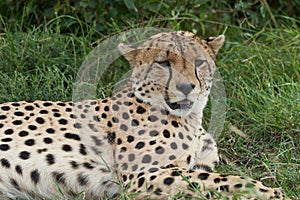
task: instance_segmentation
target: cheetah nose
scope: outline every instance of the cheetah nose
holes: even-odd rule
[[[184,94],[187,95],[195,88],[195,84],[191,83],[179,83],[181,84],[177,84],[176,87],[176,88]]]

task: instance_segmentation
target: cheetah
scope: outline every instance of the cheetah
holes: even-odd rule
[[[64,199],[71,198],[84,191],[86,199],[117,198],[124,189],[133,194],[136,199],[194,198],[199,197],[214,198],[220,194],[226,197],[231,197],[238,192],[243,192],[244,199],[284,199],[282,189],[265,187],[261,182],[239,176],[219,174],[214,171],[219,161],[217,146],[212,136],[203,129],[202,124],[203,109],[206,105],[212,84],[213,75],[216,70],[216,56],[225,41],[225,36],[221,35],[204,40],[190,32],[180,31],[159,33],[152,36],[142,44],[136,47],[120,43],[118,49],[132,67],[132,73],[128,83],[120,90],[108,98],[84,100],[76,102],[48,101],[25,101],[4,103],[0,105],[0,195],[15,199]]]

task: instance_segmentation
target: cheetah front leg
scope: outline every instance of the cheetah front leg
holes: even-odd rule
[[[241,192],[243,199],[252,199],[257,198],[266,200],[267,199],[283,199],[284,196],[281,190],[282,189],[265,187],[261,182],[256,181],[237,176],[229,176],[216,173],[212,173],[196,171],[189,171],[175,167],[173,168],[161,169],[155,172],[142,172],[133,174],[129,172],[122,174],[122,177],[124,185],[129,191],[135,193],[135,198],[140,199],[144,198],[148,199],[185,198],[187,197],[200,198],[220,197],[220,195],[228,197],[231,197],[238,194],[235,193]]]
[[[212,172],[216,167],[219,161],[218,151],[216,142],[210,134],[201,129],[203,132],[199,133],[200,137],[198,141],[198,145],[196,145],[195,154],[194,164],[193,162],[191,168],[191,169],[196,170],[201,170],[209,172]]]

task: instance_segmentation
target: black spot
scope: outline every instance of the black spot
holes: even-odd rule
[[[155,145],[156,144],[156,140],[153,140],[148,143],[151,145]]]
[[[24,137],[28,135],[29,133],[26,131],[20,131],[19,134],[20,137]]]
[[[53,155],[51,154],[47,154],[46,157],[46,161],[47,161],[49,165],[51,165],[55,163],[55,159]]]
[[[170,138],[170,132],[169,131],[165,129],[163,132],[164,137],[166,138]]]
[[[138,135],[143,135],[145,132],[145,130],[139,130],[138,133]]]
[[[128,156],[128,160],[131,162],[135,160],[135,154],[129,154]]]
[[[138,114],[142,114],[146,112],[146,111],[143,107],[139,106],[138,107],[136,111]]]
[[[46,122],[45,121],[43,118],[39,117],[38,118],[37,116],[36,121],[38,124],[42,124]]]
[[[81,123],[76,123],[72,126],[74,126],[74,128],[79,129],[83,128],[82,127]]]
[[[127,142],[129,142],[130,143],[134,141],[134,137],[130,135],[128,136],[127,137]]]
[[[242,188],[243,185],[241,184],[235,184],[234,187],[237,188]]]
[[[220,178],[215,178],[214,181],[216,183],[220,183],[221,179],[220,181]]]
[[[134,126],[138,126],[139,125],[139,121],[135,119],[134,118],[131,122],[131,125]]]
[[[154,137],[158,135],[159,133],[159,132],[155,130],[151,130],[153,131],[150,131],[149,135],[152,137]]]
[[[180,176],[182,174],[178,171],[172,171],[171,176]]]
[[[73,169],[77,169],[79,165],[79,163],[78,165],[76,161],[71,161],[70,163]]]
[[[109,107],[107,106],[105,106],[104,109],[104,111],[108,112],[109,111]]]
[[[191,160],[191,156],[190,154],[187,158],[187,160],[186,160],[188,164],[189,164]]]
[[[162,118],[161,122],[163,125],[167,125],[168,123],[168,121],[163,119]]]
[[[80,144],[80,147],[79,152],[83,155],[87,155],[86,148],[83,144]]]
[[[112,127],[113,126],[110,120],[109,122],[108,120],[107,125],[108,127]]]
[[[12,140],[12,138],[4,138],[0,140],[3,142],[11,142]]]
[[[115,132],[108,132],[107,137],[109,144],[114,144],[115,142],[116,136]]]
[[[54,113],[53,116],[57,118],[62,116],[61,115],[60,113],[59,113]],[[74,119],[77,118],[75,115],[71,114],[70,113],[70,117]]]
[[[171,123],[175,128],[179,127],[178,123],[176,121],[172,121]]]
[[[77,178],[78,181],[81,186],[83,186],[87,184],[88,182],[88,175],[84,175],[80,173]]]
[[[199,179],[202,180],[207,180],[209,176],[209,173],[200,173],[198,176]]]
[[[163,147],[159,146],[155,148],[155,152],[158,154],[163,154],[165,150]]]
[[[38,183],[40,176],[40,174],[37,169],[35,171],[34,169],[31,173],[31,178],[32,182],[36,185]]]
[[[22,123],[22,121],[20,120],[14,120],[12,123],[15,125],[21,125]]]
[[[30,111],[34,110],[34,107],[32,106],[25,106],[25,110]]]
[[[61,119],[58,121],[60,123],[58,124],[65,125],[69,122],[65,119]]]
[[[25,141],[25,145],[32,146],[36,143],[35,142],[33,139],[29,139]]]
[[[142,177],[138,179],[138,187],[140,187],[144,184],[145,180],[145,179],[146,178]]]
[[[138,165],[136,164],[132,166],[132,171],[136,171],[138,167]]]
[[[0,146],[0,150],[5,151],[9,150],[9,145],[5,144],[1,144]]]
[[[22,175],[23,171],[21,166],[17,165],[16,165],[15,169],[18,174],[21,175]]]
[[[223,185],[218,188],[222,191],[226,191],[229,192],[229,186],[227,185]]]
[[[221,181],[225,182],[229,179],[226,178],[222,178]]]
[[[4,132],[5,135],[9,135],[13,134],[14,131],[11,129],[6,129]]]
[[[150,175],[150,180],[154,180],[157,176],[156,175],[152,175],[151,177]]]
[[[62,147],[62,151],[63,150],[67,152],[72,151],[72,147],[70,145],[66,144],[65,143]]]
[[[147,155],[144,155],[142,159],[142,163],[150,163],[151,161],[151,156],[146,154]]]
[[[188,145],[184,143],[183,142],[182,147],[185,151],[188,147]]]
[[[46,110],[40,110],[40,112],[38,113],[43,114],[48,114],[48,111]]]
[[[164,184],[166,185],[170,185],[174,182],[174,178],[173,177],[169,177],[164,179]]]
[[[65,138],[72,139],[79,141],[80,141],[80,139],[79,135],[70,133],[65,133],[64,137],[65,135]]]
[[[145,145],[145,143],[143,142],[138,142],[135,147],[136,149],[140,149],[144,147]]]
[[[22,112],[18,111],[14,113],[14,115],[19,116],[24,116],[24,113]]]
[[[128,129],[128,128],[125,124],[121,124],[120,129],[124,131],[127,131]]]
[[[43,106],[47,107],[52,105],[53,104],[49,102],[45,102],[44,104],[43,102]]]
[[[47,137],[46,138],[45,137],[43,141],[45,142],[43,143],[50,144],[54,141],[50,138],[48,137]]]
[[[158,118],[156,116],[152,115],[151,114],[148,118],[148,119],[150,122],[154,122],[158,120]]]
[[[107,114],[106,113],[102,113],[101,116],[101,118],[106,119],[107,118]]]
[[[10,110],[10,107],[9,106],[3,106],[0,108],[4,111],[6,111]]]
[[[113,124],[114,123],[119,123],[119,119],[116,117],[112,117]]]
[[[265,193],[269,191],[267,189],[259,188],[259,191]]]
[[[31,130],[36,130],[38,128],[34,125],[30,125],[27,127]]]
[[[119,106],[115,104],[115,105],[112,106],[112,108],[114,111],[118,111],[119,110]]]
[[[183,139],[184,137],[182,132],[179,132],[178,135],[180,139]]]
[[[3,167],[10,168],[10,164],[8,160],[4,158],[1,159],[1,164]]]
[[[47,128],[46,131],[47,133],[52,134],[56,131],[52,128]]]
[[[11,184],[16,190],[21,191],[21,189],[19,185],[18,184],[15,179],[10,178],[10,182]]]
[[[128,113],[124,112],[122,115],[122,118],[126,120],[130,118],[129,117]]]
[[[95,167],[93,166],[89,163],[85,162],[84,161],[83,166],[88,169],[93,169]]]
[[[20,151],[19,157],[24,160],[25,160],[29,159],[30,155],[30,153],[26,151],[22,151],[21,153]]]
[[[7,118],[6,115],[0,115],[0,120],[3,120]]]
[[[122,144],[122,141],[119,137],[117,140],[117,144],[119,145]]]
[[[176,156],[175,155],[171,155],[170,157],[169,155],[169,160],[175,160],[176,158]]]
[[[177,144],[174,142],[173,141],[170,145],[172,149],[177,149]]]

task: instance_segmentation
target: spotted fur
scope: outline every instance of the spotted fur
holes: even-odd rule
[[[119,50],[132,66],[132,73],[129,83],[112,97],[78,102],[25,101],[0,104],[0,192],[3,196],[22,199],[27,197],[43,199],[54,198],[69,198],[84,191],[86,197],[97,199],[102,197],[115,198],[125,188],[136,194],[137,199],[145,198],[154,199],[172,197],[179,194],[182,198],[199,196],[214,197],[218,191],[228,197],[239,191],[247,192],[244,197],[250,199],[284,199],[281,189],[265,187],[261,182],[238,176],[224,175],[213,172],[219,160],[215,141],[202,127],[202,112],[206,104],[212,83],[212,78],[216,68],[215,63],[216,55],[226,39],[223,35],[202,40],[190,32],[178,31],[177,32],[161,33],[153,36],[137,48],[133,48],[124,44],[119,44]]]

